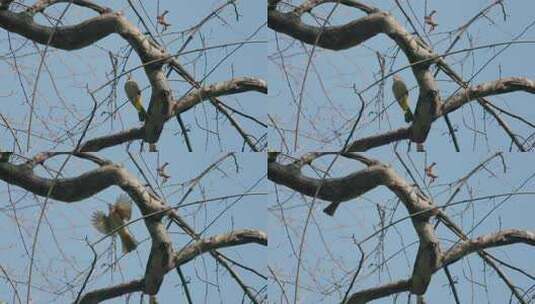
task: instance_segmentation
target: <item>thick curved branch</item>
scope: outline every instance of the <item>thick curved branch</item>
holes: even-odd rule
[[[421,143],[425,141],[429,132],[434,118],[441,104],[438,87],[429,66],[440,58],[420,39],[408,32],[390,13],[374,9],[370,14],[340,26],[317,27],[306,24],[301,20],[302,11],[298,7],[297,12],[282,13],[273,7],[268,7],[268,26],[274,30],[288,35],[303,42],[316,45],[323,48],[334,50],[341,50],[356,46],[369,39],[381,33],[385,34],[397,44],[406,56],[411,65],[412,70],[419,87],[419,95],[415,113],[415,119],[409,129],[408,137],[412,142]],[[390,133],[373,139],[382,141],[372,141],[374,145],[383,144],[400,137],[400,133],[394,134]],[[304,3],[304,9],[307,10],[324,1],[312,1]],[[363,151],[367,146],[362,147],[356,147],[348,151]]]
[[[448,99],[443,105],[439,112],[439,115],[443,115],[456,110],[471,101],[484,97],[518,91],[523,91],[528,93],[535,94],[535,81],[527,78],[519,77],[510,77],[508,78],[504,78],[470,87],[459,92]]]
[[[144,279],[144,292],[148,294],[156,294],[163,280],[163,276],[170,270],[174,268],[174,250],[170,239],[161,218],[167,214],[169,209],[166,203],[147,190],[141,182],[122,167],[109,162],[108,164],[96,169],[71,178],[53,179],[42,178],[34,174],[32,167],[25,164],[21,165],[15,165],[8,163],[0,163],[0,179],[8,183],[16,185],[35,194],[66,202],[78,201],[89,197],[111,186],[118,186],[128,193],[144,216],[155,214],[158,216],[145,217],[145,223],[152,239],[152,247]]]
[[[283,165],[273,161],[268,163],[268,179],[278,184],[283,185],[291,189],[299,192],[305,195],[332,202],[343,202],[356,198],[369,191],[379,186],[386,186],[399,197],[409,210],[410,213],[418,214],[421,219],[427,218],[432,214],[437,212],[434,210],[429,210],[433,203],[407,182],[390,167],[377,161],[366,168],[342,177],[321,179],[309,177],[302,174],[301,167],[294,164]]]
[[[117,33],[131,45],[138,55],[144,65],[145,72],[152,88],[149,106],[147,111],[149,115],[142,129],[135,129],[126,132],[99,138],[87,143],[82,147],[81,151],[94,151],[130,140],[141,138],[150,143],[158,142],[165,123],[175,114],[172,109],[175,105],[168,81],[162,66],[167,63],[172,63],[173,67],[179,66],[178,61],[154,41],[143,33],[123,16],[121,12],[113,13],[86,0],[76,0],[75,4],[95,9],[103,14],[72,26],[49,27],[38,24],[32,18],[35,13],[44,10],[47,6],[64,1],[60,0],[44,0],[39,2],[27,12],[16,13],[6,10],[0,10],[0,27],[12,32],[17,33],[38,43],[45,44],[65,50],[72,50],[85,47],[113,33]],[[266,83],[252,78],[242,78],[225,83],[206,88],[207,92],[200,88],[197,93],[206,94],[212,100],[214,96],[238,93],[246,91],[255,90],[267,93]],[[188,96],[184,107],[190,107],[199,102],[194,98]],[[179,105],[179,111],[187,110]],[[212,97],[209,91],[214,91]],[[196,82],[190,77],[189,81]],[[225,113],[225,109],[218,109]]]
[[[49,197],[58,200],[67,202],[78,201],[91,196],[111,186],[117,186],[129,194],[144,216],[146,226],[151,236],[152,245],[143,280],[128,283],[88,293],[82,299],[83,303],[95,303],[110,298],[104,295],[110,293],[119,296],[129,292],[141,290],[145,293],[152,295],[157,293],[163,281],[164,276],[177,265],[185,263],[199,255],[208,251],[212,253],[214,249],[250,243],[255,243],[267,245],[267,237],[265,233],[254,230],[241,230],[199,241],[185,248],[176,255],[165,225],[161,222],[162,217],[173,212],[166,204],[144,186],[138,179],[123,168],[108,161],[104,162],[101,167],[75,177],[54,180],[40,177],[33,173],[34,162],[41,162],[50,157],[62,154],[52,153],[41,153],[26,164],[20,165],[15,165],[8,163],[0,163],[0,179],[8,183],[19,186],[38,195],[46,196],[50,193]],[[86,158],[91,155],[81,155]]]
[[[228,119],[230,123],[238,132],[243,139],[245,143],[249,146],[251,150],[255,152],[260,152],[257,148],[255,143],[251,140],[250,136],[244,131],[238,123],[226,109],[222,106],[223,102],[216,97],[210,97],[208,98],[213,106]],[[182,77],[195,88],[199,89],[202,87],[200,83],[194,79],[194,77],[186,70],[182,66],[176,59],[172,59],[170,63],[171,68],[178,74]]]
[[[36,176],[32,170],[31,166],[25,165],[15,165],[8,163],[0,163],[0,179],[10,184],[16,185],[37,195],[46,197],[51,188],[53,187],[49,197],[53,199],[65,202],[73,202],[82,200],[88,198],[105,189],[111,186],[116,185],[117,173],[118,168],[114,165],[106,165],[73,178],[63,178],[55,180]]]
[[[157,65],[161,66],[166,62],[165,58],[172,58],[163,49],[154,42],[146,37],[142,32],[125,18],[121,12],[109,12],[89,19],[75,25],[54,27],[40,25],[33,20],[31,13],[27,12],[15,13],[8,10],[0,10],[0,27],[20,35],[40,44],[47,44],[56,48],[66,50],[70,50],[79,49],[90,45],[100,40],[113,33],[117,33],[131,45],[140,57],[143,63],[157,62]],[[151,82],[155,80],[148,75]]]
[[[409,128],[400,128],[398,129],[377,135],[373,135],[356,140],[348,145],[346,149],[347,152],[363,152],[373,148],[379,147],[385,145],[405,139],[409,139],[410,135]]]
[[[441,263],[436,265],[435,269],[429,269],[431,274],[450,264],[457,262],[458,260],[478,251],[494,247],[503,246],[514,244],[526,244],[531,246],[535,246],[535,232],[515,229],[508,229],[491,234],[479,237],[477,239],[465,241],[451,248],[439,258]],[[346,304],[364,304],[379,298],[406,291],[410,291],[415,282],[410,282],[414,279],[414,275],[411,280],[403,280],[393,283],[391,283],[361,291],[354,294],[349,298]]]
[[[400,281],[393,283],[386,284],[382,286],[368,289],[352,294],[345,304],[364,304],[379,298],[385,297],[397,293],[409,291],[411,284],[410,280],[400,280]]]
[[[55,4],[60,3],[71,3],[79,6],[88,8],[93,10],[100,14],[103,14],[111,11],[111,9],[104,7],[87,0],[40,0],[35,4],[26,10],[27,12],[33,14],[40,12],[42,12],[47,8]]]
[[[452,96],[441,105],[433,118],[435,120],[446,114],[457,110],[466,104],[479,98],[519,91],[535,94],[535,81],[528,78],[518,77],[510,77],[480,84],[461,91]],[[410,135],[409,128],[401,128],[396,130],[359,139],[351,143],[346,150],[349,152],[360,152],[392,143],[400,140],[409,139]]]
[[[314,8],[326,3],[339,3],[346,6],[356,8],[370,14],[378,11],[378,9],[364,4],[359,1],[351,0],[308,0],[293,10],[293,13],[299,16],[307,12],[309,12]]]
[[[166,51],[155,42],[144,34],[124,17],[121,12],[109,12],[72,26],[48,27],[35,23],[30,12],[15,13],[3,9],[0,13],[0,27],[12,32],[17,33],[35,42],[52,46],[60,49],[69,50],[79,49],[88,46],[113,33],[117,33],[131,45],[145,65],[144,69],[152,89],[150,103],[148,109],[149,117],[143,129],[143,139],[151,144],[159,139],[164,124],[169,116],[173,99],[169,85],[162,66],[172,58]]]
[[[406,55],[411,63],[425,67],[429,66],[433,61],[436,56],[426,44],[418,38],[410,34],[390,13],[366,6],[355,1],[362,10],[370,12],[368,15],[339,26],[331,26],[321,27],[308,25],[301,20],[300,11],[296,12],[283,13],[272,7],[268,7],[268,26],[275,31],[283,33],[308,44],[314,44],[325,49],[340,50],[356,46],[370,39],[378,34],[384,33],[392,39],[402,50]],[[304,5],[307,10],[311,9],[310,5]],[[314,4],[317,2],[323,3],[323,1],[310,1]],[[416,61],[425,61],[420,63]]]
[[[173,266],[170,270],[177,266],[185,264],[197,257],[212,250],[228,247],[254,243],[267,246],[267,236],[264,232],[256,230],[245,229],[235,231],[225,234],[218,235],[205,239],[200,240],[192,244],[187,246],[175,254],[173,261]],[[147,290],[144,286],[147,280],[141,279],[125,283],[120,284],[110,287],[99,289],[86,293],[77,304],[95,304],[110,299],[134,292],[143,291]]]
[[[196,89],[184,97],[172,103],[172,109],[169,117],[160,117],[164,120],[161,125],[174,116],[190,109],[201,102],[212,97],[234,94],[251,91],[255,91],[267,94],[267,83],[261,79],[250,77],[238,77],[230,80],[205,86],[200,89]],[[106,148],[118,145],[129,141],[143,139],[145,132],[143,127],[131,129],[117,133],[103,136],[92,139],[82,144],[80,150],[82,152],[96,152]]]
[[[114,146],[131,141],[141,139],[143,138],[143,128],[141,127],[139,128],[133,128],[128,130],[113,134],[99,137],[89,140],[81,145],[80,152],[97,152],[103,149]]]
[[[0,10],[0,27],[12,32],[16,33],[40,44],[48,44],[59,49],[70,50],[79,49],[90,45],[116,32],[120,24],[120,14],[116,13],[106,13],[96,17],[87,20],[73,26],[49,27],[38,24],[34,21],[30,14],[25,12],[15,13],[8,10]]]
[[[252,243],[261,244],[259,245],[267,246],[268,239],[266,233],[256,230],[245,229],[235,231],[225,234],[218,235],[205,239],[200,240],[182,249],[176,254],[175,259],[176,266],[179,266],[190,261],[196,257],[209,251],[226,247],[234,246]]]
[[[231,265],[227,262],[227,258],[221,253],[217,250],[210,250],[209,253],[216,261],[228,271],[230,275],[238,284],[242,289],[249,299],[254,303],[259,303],[256,293],[253,293],[250,289],[242,280],[238,274],[232,269]],[[173,221],[174,223],[195,240],[200,241],[201,239],[200,235],[185,221],[176,212],[172,211],[169,216]]]
[[[131,293],[138,292],[143,290],[143,279],[139,280],[134,280],[127,283],[123,283],[113,286],[95,290],[87,293],[81,298],[79,302],[74,304],[96,304],[104,301],[110,299]]]
[[[444,254],[440,268],[444,267],[455,262],[464,257],[477,251],[489,248],[508,245],[521,243],[532,246],[535,246],[535,232],[531,231],[512,229],[508,229],[487,235],[481,236],[473,240],[465,241],[451,248]]]
[[[226,81],[202,87],[202,88],[193,90],[193,91],[174,103],[172,110],[172,116],[179,114],[188,110],[201,102],[210,98],[215,97],[234,94],[251,91],[255,91],[267,94],[267,83],[261,79],[249,77],[238,77]]]
[[[283,185],[294,190],[311,197],[317,194],[317,198],[331,202],[344,202],[355,198],[373,189],[378,186],[385,184],[385,168],[382,166],[372,166],[343,177],[320,179],[312,178],[302,175],[300,169],[292,164],[288,165],[282,165],[276,162],[270,162],[268,165],[268,179],[278,184]]]
[[[411,220],[419,239],[419,249],[414,264],[409,287],[405,287],[415,294],[424,294],[429,284],[433,273],[439,264],[441,255],[438,238],[429,219],[438,212],[430,199],[396,173],[391,167],[374,160],[367,168],[339,178],[318,179],[305,176],[301,173],[301,168],[292,164],[286,166],[273,161],[268,163],[268,178],[274,182],[288,187],[303,194],[335,202],[323,210],[330,215],[333,215],[339,203],[359,196],[379,186],[385,186],[397,196],[407,209],[408,213],[412,215]]]
[[[317,40],[317,45],[323,48],[334,50],[340,50],[349,48],[358,45],[367,40],[379,34],[384,32],[386,13],[382,12],[374,13],[341,26],[331,26],[323,28],[308,25],[302,22],[299,16],[293,12],[283,13],[274,9],[268,9],[268,26],[275,31],[286,34],[308,44],[314,44]]]

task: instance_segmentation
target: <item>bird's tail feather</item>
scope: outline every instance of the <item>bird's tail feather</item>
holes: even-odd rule
[[[410,110],[406,110],[408,111],[405,111],[405,122],[409,123],[413,121],[414,119],[412,112]]]
[[[141,95],[137,95],[135,98],[133,103],[135,107],[138,112],[139,121],[144,121],[147,115],[147,114],[141,102]]]
[[[340,203],[341,202],[332,202],[332,203],[327,206],[327,207],[323,209],[323,212],[330,216],[334,216],[334,214],[337,208]]]
[[[136,249],[137,247],[137,242],[131,234],[126,230],[123,230],[123,229],[119,231],[119,235],[121,240],[122,248],[124,254],[128,253]]]

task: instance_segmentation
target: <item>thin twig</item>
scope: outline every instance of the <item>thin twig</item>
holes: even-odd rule
[[[90,248],[93,254],[93,260],[90,267],[89,272],[84,280],[84,283],[83,281],[82,286],[78,293],[78,294],[74,302],[75,304],[78,303],[81,296],[88,282],[90,277],[93,272],[96,265],[97,259],[97,254],[94,248],[88,241],[87,236],[85,240],[87,242],[86,243]]]

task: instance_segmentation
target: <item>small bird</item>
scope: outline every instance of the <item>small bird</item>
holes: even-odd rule
[[[435,29],[439,24],[434,21],[433,16],[433,15],[438,12],[436,10],[432,10],[430,14],[424,17],[424,23],[430,26],[429,33],[430,33],[435,30]]]
[[[125,194],[121,194],[113,205],[109,204],[109,214],[107,215],[102,211],[95,211],[92,216],[92,224],[98,231],[104,234],[108,234],[110,233],[130,220],[132,212],[132,203],[129,197]],[[129,231],[127,227],[123,227],[113,233],[118,233],[121,240],[123,253],[125,254],[137,249],[137,242],[133,236]]]
[[[392,90],[395,98],[405,114],[405,122],[409,123],[409,122],[413,121],[413,115],[410,109],[408,100],[409,94],[407,87],[399,75],[393,75],[393,81]]]
[[[126,94],[129,100],[133,105],[136,109],[138,111],[139,121],[143,122],[146,118],[147,114],[142,104],[141,91],[138,85],[129,73],[128,75],[124,87]]]
[[[424,168],[425,174],[426,176],[430,178],[430,180],[429,184],[431,184],[439,177],[433,171],[433,169],[436,164],[436,162],[432,162],[432,164]]]

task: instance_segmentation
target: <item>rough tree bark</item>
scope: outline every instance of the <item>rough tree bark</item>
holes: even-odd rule
[[[315,159],[334,153],[328,152],[316,152],[306,154],[292,163],[284,165],[279,163],[276,156],[270,158],[268,162],[268,179],[277,184],[282,185],[305,195],[331,202],[332,215],[340,203],[357,198],[378,187],[383,186],[396,195],[406,208],[419,241],[419,248],[413,264],[413,271],[411,277],[353,293],[347,300],[347,304],[364,304],[380,298],[407,291],[417,295],[424,295],[435,272],[447,266],[472,253],[477,252],[492,267],[499,272],[499,268],[488,259],[489,254],[483,249],[514,244],[535,245],[535,232],[513,229],[500,231],[489,235],[484,235],[472,240],[467,238],[455,224],[431,199],[427,197],[415,186],[409,183],[389,166],[378,161],[359,154],[347,153],[342,155],[354,159],[366,164],[366,168],[342,177],[330,178],[311,178],[301,172],[303,166],[311,164]],[[451,229],[461,237],[462,242],[445,250],[441,248],[441,241],[437,238],[432,219],[436,217],[441,220]],[[519,301],[525,303],[521,297]]]
[[[477,100],[486,111],[496,118],[499,124],[511,138],[520,151],[526,150],[506,124],[489,105],[490,101],[483,97],[517,91],[522,91],[534,94],[533,80],[520,77],[501,79],[469,87],[463,79],[444,60],[445,56],[436,53],[419,37],[406,30],[390,13],[371,6],[360,1],[342,1],[308,0],[288,11],[282,13],[280,1],[269,1],[268,6],[268,26],[273,30],[287,35],[302,42],[322,48],[336,51],[356,47],[378,35],[384,34],[396,44],[407,58],[418,85],[418,95],[414,120],[409,127],[403,127],[395,130],[358,139],[349,144],[346,149],[347,152],[360,152],[406,139],[422,144],[426,139],[433,123],[436,119],[456,110],[463,105],[472,100]],[[303,15],[326,3],[335,3],[362,11],[367,15],[340,25],[330,25],[322,27],[308,24],[302,20]],[[432,69],[435,66],[444,71],[446,75],[459,84],[465,90],[458,93],[447,100],[443,100]],[[464,93],[471,93],[467,100],[460,97]]]
[[[16,185],[37,195],[69,203],[80,201],[92,196],[110,187],[115,186],[127,193],[140,210],[152,241],[152,245],[147,263],[144,278],[89,292],[82,297],[79,303],[97,303],[132,292],[141,291],[150,295],[157,294],[165,276],[169,271],[192,260],[196,257],[207,252],[213,252],[219,248],[255,243],[260,245],[267,246],[267,236],[264,232],[256,230],[238,230],[208,238],[202,239],[177,251],[174,248],[163,221],[168,215],[174,219],[183,221],[179,215],[163,200],[146,187],[133,175],[121,166],[93,155],[82,153],[76,153],[72,155],[95,162],[99,167],[75,177],[52,179],[37,176],[34,172],[35,166],[44,164],[46,160],[65,153],[41,153],[25,163],[20,164],[0,163],[0,179],[10,184]]]

